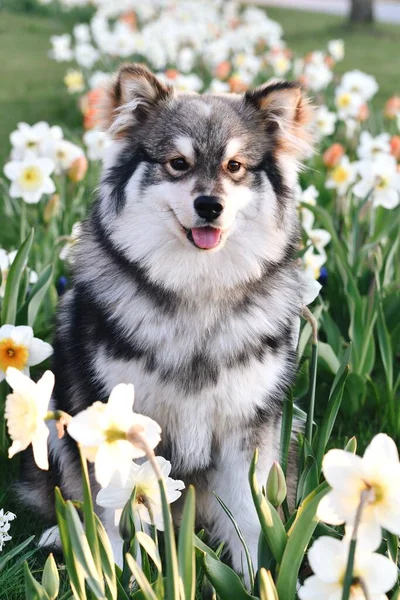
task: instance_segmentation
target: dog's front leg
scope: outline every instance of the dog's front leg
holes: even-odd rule
[[[259,459],[257,469],[257,475],[260,485],[265,485],[269,471],[274,460],[278,460],[278,435],[272,428],[261,435],[253,435],[254,432],[236,432],[223,442],[217,461],[216,468],[210,480],[210,490],[215,491],[222,499],[232,513],[248,545],[255,570],[257,569],[257,554],[260,526],[250,489],[248,473],[251,461],[255,448],[259,446]],[[211,511],[212,529],[213,537],[226,543],[226,547],[230,554],[233,568],[239,573],[243,573],[247,582],[248,578],[247,565],[243,547],[229,518],[216,501],[211,499],[212,507]]]

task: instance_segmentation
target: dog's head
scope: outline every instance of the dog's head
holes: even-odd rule
[[[290,254],[297,239],[297,223],[293,195],[300,160],[309,150],[310,108],[298,84],[293,82],[277,81],[260,87],[243,95],[176,93],[142,65],[125,65],[120,69],[108,91],[105,118],[114,141],[106,159],[101,191],[100,212],[103,224],[114,245],[130,260],[139,261],[149,270],[152,277],[176,288],[187,285],[191,277],[217,276],[222,282],[229,281],[235,286],[241,280],[254,277],[268,263],[277,263]]]

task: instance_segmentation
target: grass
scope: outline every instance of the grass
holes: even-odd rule
[[[34,123],[42,119],[53,124],[60,124],[67,129],[76,129],[82,121],[78,110],[74,105],[74,101],[66,94],[63,79],[66,68],[64,64],[57,63],[48,57],[50,35],[63,33],[65,29],[60,18],[48,18],[29,14],[13,13],[2,10],[0,14],[0,56],[2,56],[0,96],[0,165],[4,162],[9,150],[8,136],[19,121]]]

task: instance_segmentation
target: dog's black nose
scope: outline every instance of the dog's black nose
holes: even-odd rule
[[[194,207],[198,215],[202,218],[210,222],[211,222],[218,218],[223,210],[223,206],[219,199],[215,196],[208,196],[204,195],[196,198],[194,202]]]

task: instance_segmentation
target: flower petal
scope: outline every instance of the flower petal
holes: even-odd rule
[[[28,326],[19,326],[15,327],[14,326],[11,336],[13,340],[17,343],[25,346],[29,348],[33,339],[33,329]]]
[[[33,338],[31,342],[28,360],[28,365],[31,366],[37,365],[45,360],[53,354],[53,349],[51,345],[37,338]]]
[[[311,576],[305,580],[304,585],[298,590],[298,596],[300,600],[341,600],[342,590],[341,586],[337,583],[325,583],[315,576]]]
[[[344,544],[337,539],[326,536],[322,536],[315,541],[308,552],[308,559],[311,567],[318,578],[327,583],[333,583],[340,580],[341,576],[346,565],[348,548],[348,544]]]
[[[27,396],[33,398],[36,396],[37,391],[36,384],[26,375],[17,369],[13,367],[8,367],[6,374],[6,378],[7,382],[14,391],[24,396]]]
[[[363,480],[363,459],[360,457],[349,452],[334,449],[328,452],[324,457],[322,466],[324,475],[328,483],[334,488],[343,492],[347,495],[355,493],[360,493],[365,487]]]
[[[49,469],[48,456],[48,448],[47,441],[49,434],[49,430],[44,421],[37,429],[33,438],[32,439],[32,447],[33,451],[34,459],[37,465],[40,469],[47,470]]]
[[[397,579],[397,566],[388,558],[374,552],[371,556],[366,567],[363,571],[362,576],[365,582],[370,595],[373,596],[389,591],[394,585]]]

